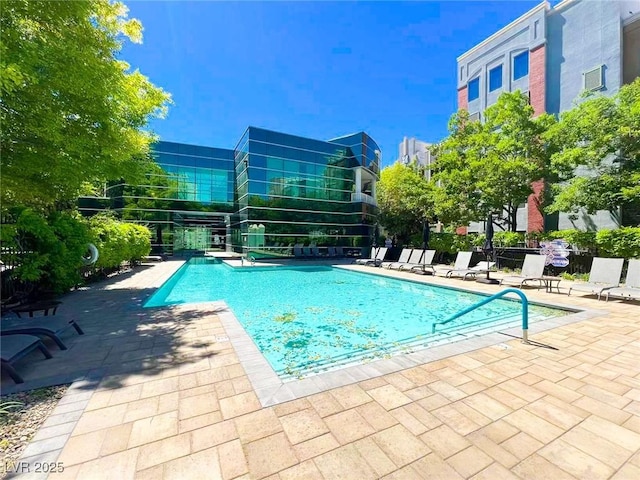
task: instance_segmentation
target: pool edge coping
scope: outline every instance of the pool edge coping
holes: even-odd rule
[[[283,381],[277,374],[228,306],[218,316],[262,406],[266,407],[308,396],[335,388],[367,380],[416,366],[484,348],[498,345],[520,338],[522,331],[520,327],[510,327],[494,332],[467,338],[440,345],[418,349],[408,353],[398,353],[388,358],[348,365],[337,369],[311,375],[299,380],[294,379]],[[564,316],[551,318],[529,324],[529,335],[539,333],[586,320],[606,314],[607,310],[585,309]],[[541,347],[533,338],[530,345]],[[225,302],[217,301],[218,305]]]
[[[521,327],[508,327],[497,331],[439,345],[417,349],[409,353],[399,352],[388,358],[365,362],[359,362],[328,371],[308,376],[302,379],[288,379],[284,381],[280,378],[224,300],[190,303],[195,308],[208,306],[223,307],[216,313],[262,406],[267,407],[348,385],[404,370],[412,367],[508,342],[521,337]],[[539,333],[607,314],[609,310],[593,309],[583,309],[553,302],[532,301],[531,304],[556,308],[571,312],[567,315],[529,323],[529,335]],[[420,284],[428,283],[412,279],[403,279],[383,273],[370,272],[347,268],[345,270]],[[457,286],[437,285],[438,287],[486,296],[492,295],[485,292],[479,292]],[[183,304],[179,304],[144,308],[169,308]],[[533,340],[531,346],[542,346]],[[172,274],[159,288],[174,275]],[[332,265],[339,268],[344,265]]]

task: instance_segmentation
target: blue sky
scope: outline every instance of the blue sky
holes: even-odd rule
[[[383,164],[388,165],[396,159],[398,144],[404,136],[414,136],[426,141],[436,142],[447,135],[447,121],[456,108],[456,57],[538,4],[538,1],[462,2],[311,2],[125,1],[130,9],[129,17],[140,19],[144,28],[143,45],[126,44],[120,56],[171,94],[174,102],[166,119],[153,122],[152,127],[164,140],[227,148],[233,148],[248,125],[314,138],[327,139],[363,130],[377,141],[383,152]]]

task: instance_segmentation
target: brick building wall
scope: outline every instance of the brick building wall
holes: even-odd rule
[[[467,98],[468,100],[467,92],[467,88],[466,86],[459,89],[458,90],[458,109],[464,109],[466,110],[468,105]]]
[[[546,49],[544,44],[530,52],[529,71],[529,87],[530,103],[534,110],[534,115],[537,116],[545,112],[545,103],[546,99],[545,84],[546,75],[545,62],[545,57]],[[544,181],[540,180],[532,184],[533,193],[528,197],[527,206],[527,217],[528,221],[527,228],[527,232],[540,232],[544,231],[544,217],[541,211],[542,205],[544,185]]]

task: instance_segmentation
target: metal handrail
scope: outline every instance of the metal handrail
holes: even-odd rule
[[[528,344],[528,300],[522,291],[512,288],[508,288],[485,299],[480,302],[469,307],[455,314],[441,322],[437,322],[432,325],[432,334],[435,333],[436,327],[438,325],[443,325],[452,321],[480,307],[509,293],[515,293],[521,298],[522,304],[522,330],[523,332],[522,337],[523,343]]]

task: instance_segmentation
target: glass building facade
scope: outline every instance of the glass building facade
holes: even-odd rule
[[[237,214],[232,222],[232,243],[234,250],[245,253],[252,252],[289,256],[294,246],[341,246],[354,249],[369,246],[377,216],[377,206],[375,202],[375,186],[379,172],[380,152],[376,143],[366,134],[360,133],[328,141],[320,141],[257,128],[249,127],[235,148],[235,165]]]
[[[291,256],[295,245],[316,247],[341,246],[347,249],[367,249],[371,243],[378,211],[375,199],[375,190],[380,168],[380,151],[378,145],[366,134],[362,132],[326,141],[315,140],[253,127],[249,127],[233,150],[181,144],[161,141],[152,148],[156,165],[143,184],[135,185],[119,182],[108,184],[104,198],[80,198],[80,209],[88,215],[104,209],[115,210],[123,219],[147,225],[152,231],[152,252],[178,255],[204,251],[217,248],[258,256]]]
[[[113,182],[106,186],[104,199],[81,198],[79,204],[81,211],[89,215],[107,209],[115,211],[121,219],[149,226],[152,233],[152,254],[178,255],[215,248],[224,248],[231,221],[230,217],[234,214],[234,199],[233,150],[206,147],[161,141],[154,145],[152,154],[156,164],[144,183],[133,185],[121,181]]]

